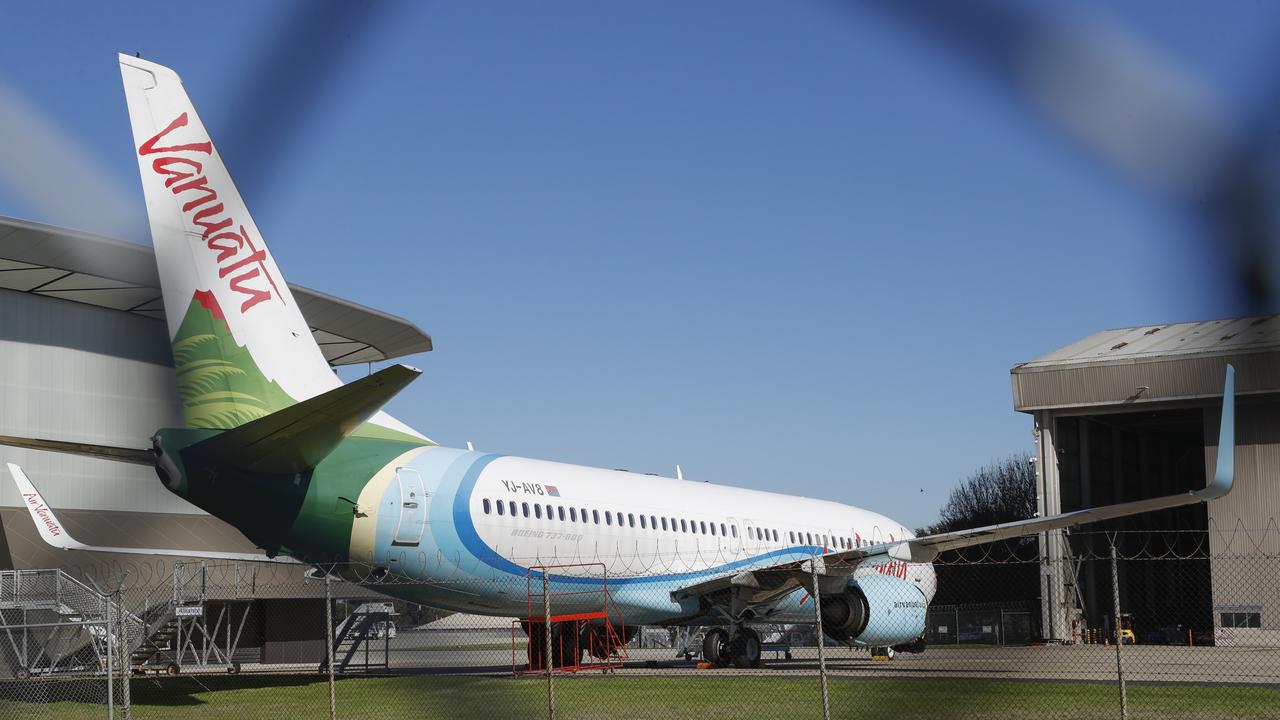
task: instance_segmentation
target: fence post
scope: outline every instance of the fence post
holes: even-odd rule
[[[549,586],[549,570],[544,567],[542,571],[544,606],[544,631],[545,653],[544,662],[547,675],[548,686],[548,720],[555,720],[556,715],[553,658],[553,640]]]
[[[329,720],[336,720],[336,698],[334,674],[334,659],[332,609],[331,580],[331,568],[325,573],[325,618],[326,657],[327,675]]]
[[[119,627],[117,646],[120,651],[119,671],[122,677],[122,714],[123,720],[131,720],[131,678],[132,672],[131,661],[132,644],[129,638],[129,627],[125,610],[123,590],[123,575],[118,580],[116,595],[118,600],[117,607],[117,615]]]
[[[114,669],[113,659],[116,649],[113,639],[115,634],[112,619],[112,611],[113,603],[110,597],[104,595],[105,615],[103,626],[103,630],[106,637],[106,667],[107,689],[108,720],[114,720]]]
[[[822,621],[821,604],[815,555],[810,562],[812,586],[812,596],[814,603],[819,672],[822,700],[823,716],[824,720],[830,720],[829,692],[825,661],[825,648],[824,633]]]
[[[1111,576],[1113,587],[1113,628],[1116,652],[1117,671],[1120,705],[1120,714],[1121,720],[1127,720],[1128,716],[1127,703],[1127,693],[1122,660],[1122,646],[1123,642],[1122,625],[1120,614],[1120,597],[1118,585],[1117,550],[1113,539],[1110,550],[1111,556]]]

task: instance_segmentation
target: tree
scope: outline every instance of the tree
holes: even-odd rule
[[[939,521],[925,530],[931,533],[950,532],[1034,517],[1037,511],[1035,477],[1035,470],[1029,454],[1023,452],[989,464],[970,475],[952,490],[947,501],[941,509]]]
[[[997,603],[1001,608],[1034,610],[1039,593],[1039,579],[1035,537],[1025,537],[941,553],[935,562],[939,589],[933,601],[934,606],[954,606],[974,608]],[[1031,518],[1036,514],[1036,473],[1029,454],[1023,453],[993,462],[969,475],[954,488],[940,511],[940,521],[917,533],[942,533]],[[1031,611],[1033,626],[1038,618]]]

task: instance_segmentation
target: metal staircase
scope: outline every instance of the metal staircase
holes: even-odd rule
[[[217,669],[237,674],[241,664],[235,659],[243,631],[250,612],[251,601],[240,598],[239,575],[231,593],[211,593],[208,566],[203,562],[180,562],[175,563],[170,585],[161,597],[144,600],[141,620],[144,639],[132,648],[130,662],[135,669],[142,671],[151,668],[175,675],[185,669]],[[210,611],[209,602],[213,594],[219,595],[221,601],[216,612]]]
[[[336,627],[333,645],[333,656],[336,660],[334,671],[338,673],[385,671],[389,669],[389,641],[394,632],[393,613],[390,603],[376,602],[361,605]],[[383,645],[377,661],[370,653],[372,641],[382,639]],[[320,661],[319,671],[323,673],[328,671],[328,657]],[[365,651],[362,659],[358,657],[358,652],[362,647]]]
[[[109,636],[131,649],[143,637],[143,622],[136,616],[123,610],[106,595],[59,570],[0,570],[0,660],[11,677],[23,679],[32,675],[71,672],[96,672],[105,666]]]

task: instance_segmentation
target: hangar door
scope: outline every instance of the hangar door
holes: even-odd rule
[[[1163,555],[1163,560],[1130,560],[1119,563],[1122,608],[1131,613],[1140,635],[1178,625],[1195,628],[1213,628],[1210,565],[1205,559],[1176,559],[1203,556],[1207,548],[1207,505],[1198,504],[1083,526],[1069,536],[1073,555],[1078,559],[1100,558],[1078,563],[1078,594],[1088,625],[1096,628],[1107,623],[1112,611],[1109,563],[1109,533],[1116,533],[1120,557]],[[1204,409],[1184,409],[1063,417],[1056,418],[1055,431],[1063,511],[1179,493],[1206,486]]]

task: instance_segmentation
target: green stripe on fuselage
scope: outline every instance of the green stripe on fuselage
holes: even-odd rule
[[[406,440],[361,436],[361,430],[367,428],[386,429],[366,423],[320,463],[313,472],[301,507],[291,527],[290,549],[297,555],[303,555],[310,559],[343,561],[347,559],[357,502],[361,491],[377,472],[407,451],[432,444],[403,434]]]

